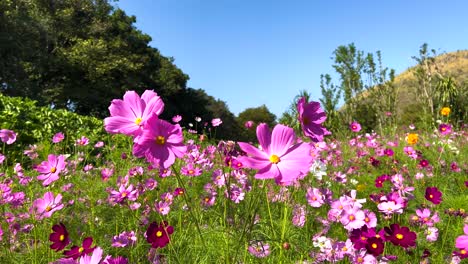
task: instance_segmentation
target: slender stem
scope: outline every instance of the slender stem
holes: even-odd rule
[[[186,203],[188,207],[188,210],[193,220],[195,221],[196,227],[197,230],[204,248],[206,248],[206,245],[202,235],[201,230],[199,226],[199,223],[198,218],[196,218],[193,212],[192,207],[193,206],[189,206],[190,202],[188,202],[193,200],[188,196],[188,191],[185,186],[185,185],[182,180],[178,171],[179,170],[176,170],[174,166],[172,168],[174,172],[179,183],[185,191],[184,192],[183,196]]]

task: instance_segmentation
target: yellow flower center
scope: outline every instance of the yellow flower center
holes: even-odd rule
[[[379,246],[375,243],[374,243],[370,246],[375,249]]]
[[[55,168],[57,167],[52,167],[51,169],[50,167],[50,172],[53,173],[55,173],[57,169]]]
[[[342,249],[342,251],[347,251],[348,249],[345,245]]]
[[[60,235],[59,240],[62,241],[66,238],[65,237],[64,235]]]
[[[274,155],[271,155],[269,159],[271,163],[276,164],[280,162],[281,161],[279,157],[278,156],[273,154]]]
[[[162,237],[163,233],[161,231],[157,231],[156,233],[156,237],[159,237],[157,238]]]
[[[446,127],[442,127],[441,129],[442,131],[446,131]]]
[[[468,252],[467,251],[463,249],[459,252],[463,255],[464,255]]]
[[[348,219],[351,221],[355,220],[355,216],[353,215],[349,215]]]
[[[401,234],[396,234],[396,238],[400,240],[403,239],[404,236]]]
[[[432,200],[433,196],[431,193],[429,196]]]
[[[121,195],[122,199],[123,198],[127,197],[127,192],[123,192]]]
[[[357,260],[358,263],[363,263],[364,259],[362,257],[358,257]]]
[[[188,173],[190,174],[194,174],[194,170],[189,170]]]
[[[366,223],[370,222],[370,220],[367,216],[364,220]]]
[[[51,211],[52,210],[51,206],[47,206],[45,210],[47,212]]]
[[[80,252],[78,253],[82,253],[84,250],[83,246],[82,248],[81,246],[78,251]]]
[[[157,136],[156,140],[156,144],[160,145],[164,145],[165,143],[165,137],[163,136]]]
[[[136,125],[140,125],[141,121],[142,123],[142,119],[143,118],[139,117],[137,119],[136,117],[135,123]]]

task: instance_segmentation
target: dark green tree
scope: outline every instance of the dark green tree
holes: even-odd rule
[[[239,125],[242,126],[243,131],[242,136],[242,141],[256,142],[256,131],[255,127],[261,123],[265,123],[272,129],[276,124],[276,116],[270,112],[266,105],[262,105],[258,107],[248,108],[243,111],[238,115],[237,120]],[[244,124],[248,121],[254,121],[254,127],[249,130],[244,127]]]

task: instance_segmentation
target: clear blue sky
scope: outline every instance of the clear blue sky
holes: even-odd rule
[[[265,104],[278,118],[285,111],[296,94],[305,88],[317,102],[321,96],[319,85],[320,74],[333,73],[331,56],[336,47],[354,42],[358,49],[370,52],[381,50],[385,66],[394,68],[398,73],[415,64],[411,57],[417,55],[419,47],[425,42],[440,53],[468,48],[468,1],[396,0],[386,1],[332,0],[277,1],[273,0],[120,0],[114,5],[137,17],[136,27],[153,38],[151,45],[159,49],[163,55],[175,58],[175,64],[190,76],[188,87],[204,89],[207,93],[226,102],[233,113],[237,114],[247,108]]]

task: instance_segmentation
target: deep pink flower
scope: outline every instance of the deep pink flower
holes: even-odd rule
[[[439,125],[439,129],[438,129],[441,135],[447,135],[451,133],[452,131],[452,126],[449,124],[447,124],[443,123]]]
[[[55,225],[52,227],[53,233],[50,234],[49,239],[52,243],[53,242],[50,248],[58,252],[59,251],[65,248],[70,242],[68,231],[63,223],[58,224],[60,225]]]
[[[0,132],[0,138],[2,142],[8,144],[8,145],[13,144],[16,140],[16,136],[17,136],[15,132],[11,130],[5,129],[1,129]]]
[[[309,137],[312,141],[317,142],[323,141],[325,135],[332,134],[326,129],[322,125],[326,120],[326,113],[322,110],[319,102],[314,102],[314,101],[307,103],[305,98],[303,96],[298,102],[297,106],[298,116],[300,122],[305,136]]]
[[[158,224],[156,222],[152,222],[148,228],[146,232],[146,237],[147,241],[151,244],[152,248],[162,248],[166,246],[170,241],[169,235],[170,235],[174,232],[174,228],[173,227],[168,225],[169,224],[165,221]]]
[[[395,245],[399,245],[405,248],[415,246],[416,244],[416,240],[417,236],[415,232],[409,231],[411,230],[407,227],[400,227],[399,224],[393,224],[389,226],[391,227],[385,227],[385,231],[386,233],[385,238],[386,240],[391,242]]]
[[[43,186],[46,186],[55,181],[59,179],[59,175],[62,170],[64,170],[65,166],[65,156],[61,155],[57,156],[49,153],[48,157],[48,161],[44,161],[39,165],[35,168],[37,172],[42,173],[36,178],[39,180],[43,180]]]
[[[311,149],[310,145],[306,143],[301,143],[295,144],[295,138],[293,129],[280,124],[276,125],[271,134],[267,125],[263,123],[257,126],[257,136],[262,149],[261,150],[247,143],[241,142],[238,143],[241,149],[250,156],[242,156],[237,158],[244,166],[250,168],[259,170],[254,178],[261,179],[268,179],[275,178],[284,183],[290,183],[298,179],[299,177],[307,174],[310,168],[312,161],[312,157],[310,153]]]
[[[54,199],[54,194],[51,192],[46,192],[43,197],[44,198],[39,198],[34,201],[31,209],[34,213],[35,211],[36,217],[37,219],[48,218],[56,211],[61,209],[65,206],[61,203],[62,198],[62,194],[58,194]]]
[[[442,192],[439,191],[437,187],[427,187],[426,189],[425,198],[429,201],[436,205],[441,203],[442,201]]]
[[[311,102],[307,103],[305,98],[303,96],[297,103],[297,111],[299,115],[298,118],[305,136],[310,138],[312,141],[317,142],[323,141],[323,137],[332,133],[322,126],[322,124],[327,118],[325,113],[320,106],[320,102]]]
[[[53,143],[58,143],[62,141],[63,141],[63,140],[65,137],[63,133],[61,132],[56,133],[53,137],[52,140]]]
[[[133,154],[137,157],[146,157],[147,161],[155,164],[159,164],[159,168],[168,168],[174,163],[176,158],[181,158],[186,151],[186,147],[183,142],[183,136],[181,127],[177,124],[173,125],[166,121],[159,119],[157,115],[153,115],[147,119],[145,127],[143,131],[136,141],[133,147]]]
[[[71,246],[73,247],[69,250],[64,251],[64,255],[68,257],[69,258],[77,259],[82,256],[87,255],[92,253],[96,247],[91,247],[93,240],[91,237],[88,237],[84,239],[81,246],[80,247],[76,246]]]
[[[124,94],[123,99],[113,99],[109,108],[110,114],[111,116],[104,119],[104,125],[107,132],[112,133],[121,133],[126,135],[135,136],[139,135],[146,121],[154,114],[158,116],[163,112],[164,104],[159,96],[154,91],[146,90],[141,97],[134,91],[128,91]]]
[[[349,125],[350,130],[353,132],[359,132],[361,130],[361,126],[358,122],[354,121]]]

